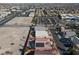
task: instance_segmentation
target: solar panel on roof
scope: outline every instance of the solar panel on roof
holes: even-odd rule
[[[44,43],[36,43],[36,47],[44,47]]]

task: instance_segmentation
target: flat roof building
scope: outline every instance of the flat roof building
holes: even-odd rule
[[[35,13],[36,12],[30,12],[29,17],[34,17]]]

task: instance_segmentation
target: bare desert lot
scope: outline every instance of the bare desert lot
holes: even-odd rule
[[[30,24],[33,18],[34,17],[16,17],[14,18],[10,21],[5,24],[6,25],[25,25]]]
[[[25,42],[29,29],[29,27],[25,28],[27,27],[23,28],[19,27],[20,28],[16,28],[12,27],[14,28],[10,27],[0,27],[0,54],[16,54],[14,55],[19,54],[20,54],[19,48],[20,49],[23,47],[20,45],[24,45],[24,40]]]

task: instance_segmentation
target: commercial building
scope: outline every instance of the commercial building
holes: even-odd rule
[[[62,20],[62,21],[65,23],[63,24],[74,25],[78,26],[79,24],[79,17],[75,15],[71,14],[61,14]]]
[[[36,31],[36,35],[35,48],[36,46],[35,51],[36,49],[35,54],[53,54],[51,52],[49,53],[50,50],[52,50],[52,45],[51,47],[52,43],[50,40],[50,36],[49,36],[47,31],[44,30],[44,27],[43,29],[41,28],[43,30],[38,29],[38,27],[34,30]],[[48,53],[44,51],[46,50],[48,50]],[[43,51],[42,53],[39,51]]]
[[[56,46],[54,45],[56,45],[53,39],[55,39],[51,36],[51,32],[46,29],[48,28],[42,27],[35,27],[36,36],[35,45],[35,54],[38,55],[48,55],[55,54],[59,54],[59,52],[57,50]]]

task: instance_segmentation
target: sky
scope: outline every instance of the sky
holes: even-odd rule
[[[0,3],[79,3],[79,0],[0,0]]]

